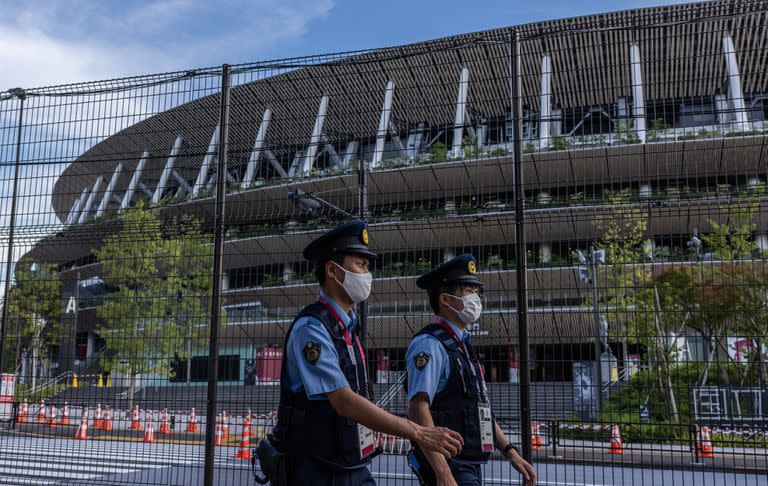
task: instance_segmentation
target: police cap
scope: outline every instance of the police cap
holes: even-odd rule
[[[374,259],[378,256],[368,249],[369,239],[366,224],[362,221],[357,219],[345,223],[316,238],[308,245],[304,248],[303,255],[306,260],[317,262],[328,259],[334,256],[347,254],[360,255],[369,259]]]
[[[426,273],[417,279],[416,283],[418,287],[427,290],[436,289],[447,285],[460,284],[483,286],[483,283],[477,279],[477,263],[475,258],[470,254],[463,254],[453,258]]]

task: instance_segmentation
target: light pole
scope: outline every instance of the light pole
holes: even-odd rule
[[[588,270],[583,268],[578,269],[582,280],[591,284],[593,316],[594,345],[595,361],[595,374],[594,374],[597,392],[596,407],[596,418],[599,422],[601,415],[603,389],[602,368],[601,323],[599,305],[598,280],[597,275],[597,264],[605,264],[605,250],[595,250],[594,245],[590,245],[589,250],[589,257],[585,256],[580,250],[577,250],[577,255],[580,263],[589,265]]]

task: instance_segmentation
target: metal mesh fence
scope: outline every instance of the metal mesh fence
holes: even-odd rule
[[[370,263],[374,279],[371,297],[357,308],[373,402],[398,417],[408,415],[407,352],[413,335],[436,318],[425,291],[416,286],[417,277],[458,255],[473,254],[483,286],[483,316],[466,327],[481,361],[495,418],[504,433],[535,466],[540,484],[766,483],[768,421],[768,304],[766,178],[768,99],[766,4],[762,1],[736,1],[663,7],[526,25],[377,50],[287,59],[90,83],[0,93],[0,241],[4,242],[0,415],[0,484],[249,484],[251,448],[276,425],[286,335],[297,313],[320,292],[313,264],[304,260],[301,251],[321,234],[354,217],[366,221],[375,258]],[[369,466],[377,484],[417,484],[405,461],[410,442],[387,434],[375,435],[383,451]],[[482,468],[485,484],[518,484],[520,475],[496,451]]]

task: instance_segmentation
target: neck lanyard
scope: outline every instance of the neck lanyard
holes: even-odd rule
[[[467,348],[449,323],[442,318],[438,317],[436,323],[444,330],[450,333],[459,346],[460,351],[470,363],[470,369],[476,382],[478,389],[483,396],[484,401],[487,399],[487,394],[484,376],[484,370],[480,363],[473,347],[468,348],[472,351],[472,358],[470,358]],[[477,373],[473,364],[477,366],[480,374],[479,379]]]
[[[318,296],[318,301],[325,306],[336,320],[341,330],[351,358],[356,364],[357,360],[351,355],[352,351],[352,342],[351,335],[347,327],[343,322],[344,322],[333,306],[322,296]],[[355,333],[355,341],[359,351],[362,361],[363,369],[367,374],[366,367],[366,358],[359,338]]]

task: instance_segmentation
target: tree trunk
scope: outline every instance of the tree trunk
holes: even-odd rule
[[[760,386],[765,387],[768,382],[768,371],[766,368],[766,358],[764,354],[763,347],[763,340],[762,336],[758,335],[755,340],[757,348],[757,353],[756,353],[758,364]]]
[[[133,410],[134,406],[134,398],[135,394],[136,386],[137,373],[131,371],[130,373],[129,386],[127,395],[128,403],[128,410]]]
[[[31,348],[31,389],[34,390],[37,382],[37,365],[36,350],[36,346],[34,343]]]
[[[705,367],[700,377],[698,382],[699,386],[705,386],[708,380],[709,371],[717,348],[710,345],[710,337],[705,341],[705,345],[708,350],[708,355],[707,359],[705,363]]]
[[[662,309],[660,304],[660,300],[657,287],[654,284],[654,298],[655,302],[654,323],[658,337],[661,336],[663,349],[663,354],[660,358],[664,373],[664,383],[669,402],[671,414],[671,421],[675,424],[679,424],[679,417],[674,390],[672,385],[669,361],[670,351],[667,342],[667,336],[662,333],[661,326],[661,315]]]

